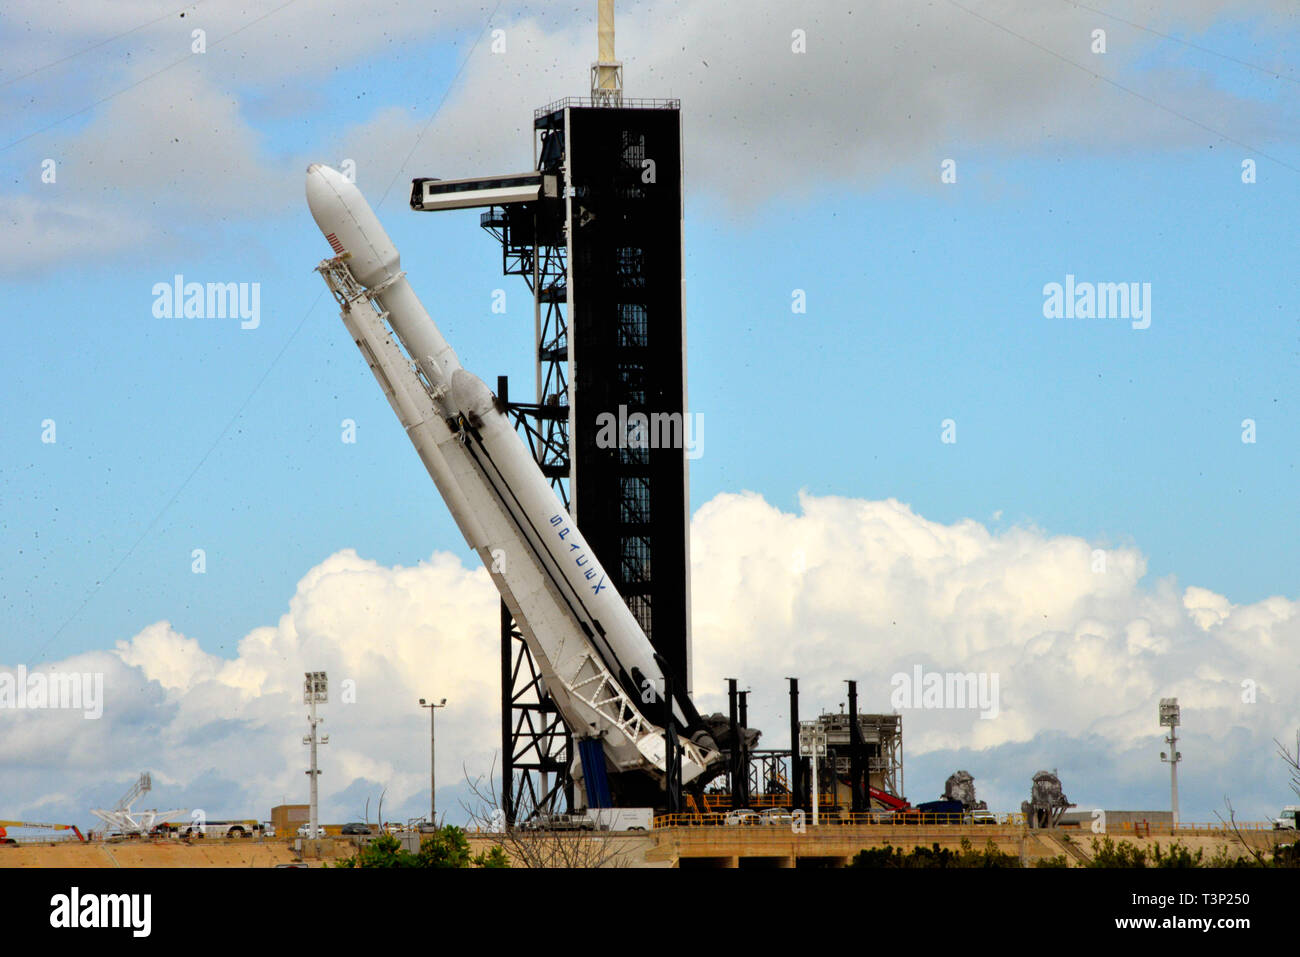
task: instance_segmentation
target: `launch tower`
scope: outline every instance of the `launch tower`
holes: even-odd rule
[[[598,24],[599,58],[592,66],[591,98],[563,98],[534,111],[534,170],[528,173],[452,181],[420,179],[413,184],[412,207],[424,210],[486,206],[480,224],[500,242],[504,273],[523,277],[533,296],[536,367],[535,401],[515,403],[504,380],[497,387],[538,460],[679,688],[691,692],[688,459],[697,453],[702,434],[687,417],[683,253],[683,204],[680,105],[677,100],[628,99],[623,95],[622,66],[614,57],[613,1],[600,0]],[[550,700],[534,662],[502,605],[502,802],[509,820],[536,811],[553,812],[575,803],[567,772],[580,747],[582,729],[565,728]],[[590,772],[585,804],[600,807],[611,795],[592,791]]]

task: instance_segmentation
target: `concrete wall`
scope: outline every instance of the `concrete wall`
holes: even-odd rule
[[[760,867],[765,866],[798,867],[846,866],[860,850],[887,845],[908,851],[916,847],[939,847],[959,851],[964,837],[977,852],[991,841],[999,851],[1017,856],[1030,867],[1038,860],[1065,856],[1068,866],[1083,866],[1091,859],[1092,837],[1106,837],[1076,830],[1029,830],[1018,826],[994,825],[911,827],[829,825],[796,835],[784,828],[736,828],[716,827],[668,828],[652,832],[655,844],[645,857],[664,866]],[[1225,830],[1179,830],[1176,835],[1160,834],[1154,826],[1150,837],[1138,837],[1132,832],[1113,832],[1108,835],[1117,843],[1125,839],[1145,850],[1150,858],[1156,843],[1166,850],[1175,840],[1194,853],[1200,849],[1207,858],[1224,849],[1236,857],[1247,853],[1237,838]],[[1273,831],[1242,831],[1243,838],[1258,850],[1269,851],[1277,840]]]
[[[205,841],[189,844],[177,841],[102,843],[63,843],[55,845],[0,846],[0,868],[136,868],[143,867],[166,868],[224,868],[269,867],[296,862],[300,859],[288,842],[274,841]]]
[[[1091,832],[1076,830],[1030,830],[1008,825],[909,827],[824,825],[799,835],[783,828],[730,828],[722,827],[666,828],[639,835],[566,834],[558,840],[574,865],[599,858],[612,867],[737,867],[742,868],[843,867],[861,849],[888,845],[909,850],[918,846],[959,850],[964,837],[979,851],[991,840],[998,849],[1028,862],[1065,855],[1070,866],[1082,866],[1091,858]],[[320,867],[356,852],[354,838],[319,840],[228,840],[80,843],[0,846],[0,868],[47,867],[84,868],[148,867],[267,867],[298,862]],[[1116,831],[1109,835],[1116,843],[1126,839],[1151,854],[1156,843],[1167,849],[1175,840],[1208,858],[1224,848],[1237,857],[1247,852],[1229,831],[1201,829],[1139,837]],[[1242,831],[1242,838],[1264,853],[1294,836],[1294,832]],[[468,835],[472,855],[483,853],[502,840],[498,835],[473,833]],[[518,853],[519,846],[508,840],[503,844],[515,867],[525,866]],[[518,840],[535,842],[543,848],[556,837],[522,835]],[[583,845],[592,844],[596,854],[584,855]]]

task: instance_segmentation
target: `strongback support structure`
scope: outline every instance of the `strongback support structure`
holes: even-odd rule
[[[535,403],[511,403],[502,382],[498,390],[546,474],[679,686],[691,692],[687,450],[694,433],[687,419],[686,398],[680,107],[677,101],[623,99],[620,95],[558,101],[534,112],[534,166],[543,176],[537,200],[488,208],[479,221],[501,244],[504,273],[523,277],[533,295],[537,386]],[[502,614],[502,790],[511,796],[502,806],[510,823],[535,811],[556,811],[562,798],[572,808],[572,784],[565,784],[576,752],[504,607]]]

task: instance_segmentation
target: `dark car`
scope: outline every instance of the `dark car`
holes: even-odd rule
[[[342,835],[369,835],[373,832],[365,823],[353,822],[342,825],[341,832]]]

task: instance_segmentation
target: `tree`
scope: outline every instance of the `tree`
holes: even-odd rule
[[[1235,820],[1235,812],[1229,798],[1225,795],[1225,805],[1228,812],[1227,820],[1220,814],[1216,813],[1222,823],[1231,831],[1237,844],[1247,852],[1256,866],[1280,866],[1287,867],[1300,866],[1300,846],[1294,841],[1287,845],[1280,845],[1275,842],[1271,861],[1246,838]],[[1300,798],[1300,742],[1297,743],[1297,750],[1294,754],[1275,738],[1274,743],[1277,747],[1279,756],[1287,767],[1290,775],[1290,786],[1296,796]]]
[[[495,845],[486,852],[482,853],[474,858],[474,863],[476,867],[493,869],[510,867],[510,861],[503,848],[499,845]]]
[[[1280,741],[1274,740],[1280,756],[1288,767],[1291,779],[1290,786],[1296,796],[1300,798],[1300,741],[1297,742],[1297,751],[1293,755]]]
[[[608,832],[586,832],[575,829],[560,829],[529,825],[542,823],[537,819],[531,823],[508,825],[495,786],[495,757],[487,777],[471,778],[465,769],[465,777],[473,796],[471,804],[462,803],[463,809],[478,828],[493,835],[494,848],[479,857],[483,867],[510,866],[491,862],[502,861],[529,868],[597,868],[626,866],[625,855],[637,846],[637,838]]]
[[[423,838],[417,856],[418,866],[428,868],[460,868],[469,867],[471,862],[469,845],[464,833],[459,827],[446,826]]]

